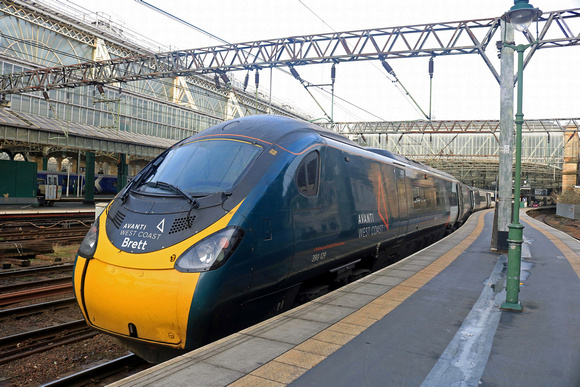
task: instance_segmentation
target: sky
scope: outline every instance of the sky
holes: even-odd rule
[[[220,0],[145,0],[151,4],[227,42],[236,43],[321,33],[489,18],[500,16],[514,4],[508,0],[405,0]],[[499,85],[481,57],[475,54],[435,57],[431,104],[432,117],[436,120],[498,120],[500,108]],[[422,114],[378,62],[338,63],[336,71],[334,121],[392,121],[425,119]],[[570,118],[580,117],[580,46],[538,50],[524,71],[523,113],[525,119]],[[73,3],[95,12],[101,12],[127,28],[172,49],[189,49],[219,45],[223,43],[152,10],[135,0],[58,0],[62,4]],[[268,92],[271,77],[273,98],[296,106],[317,119],[325,116],[316,101],[323,107],[327,115],[331,113],[330,87],[327,93],[314,90],[315,102],[300,83],[290,76],[278,70],[262,70],[260,78],[260,91]],[[429,113],[430,89],[427,58],[389,59],[400,82],[425,113]],[[330,84],[330,65],[297,66],[300,77],[314,84]],[[580,0],[529,0],[532,5],[546,12],[580,7]],[[486,53],[499,73],[500,66],[495,43],[501,37],[497,32]],[[580,20],[572,24],[573,34],[580,34]],[[241,82],[246,72],[236,72],[234,76]],[[248,91],[255,90],[252,75]],[[523,41],[516,30],[516,42]]]

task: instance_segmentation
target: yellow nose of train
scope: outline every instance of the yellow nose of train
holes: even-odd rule
[[[174,269],[177,258],[201,240],[226,226],[235,212],[235,210],[199,233],[176,244],[153,251],[142,253],[131,251],[123,251],[113,245],[109,239],[106,230],[107,214],[103,214],[91,229],[79,251],[74,274],[74,282],[75,294],[85,318],[91,326],[114,335],[153,344],[160,344],[177,349],[184,349],[188,325],[188,318],[195,290],[201,274],[197,272],[185,272]],[[134,249],[139,249],[138,242]]]
[[[170,344],[178,348],[184,343],[188,314],[199,273],[185,273],[174,270],[175,257],[184,251],[187,246],[180,244],[156,252],[137,254],[121,251],[112,245],[105,235],[101,235],[94,257],[90,259],[79,256],[75,269],[75,293],[87,321],[94,327],[116,335],[121,335],[156,343]],[[104,230],[106,216],[100,218],[99,230]]]

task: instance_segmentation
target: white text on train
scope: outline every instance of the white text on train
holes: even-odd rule
[[[145,230],[147,226],[146,224],[127,223],[123,225],[123,229],[141,230]]]
[[[145,250],[145,246],[147,245],[147,241],[141,240],[137,241],[133,241],[129,238],[125,238],[122,243],[122,247],[130,248],[140,250]]]
[[[358,217],[358,224],[366,224],[373,223],[375,222],[374,217],[374,213],[366,213],[364,214],[359,214]]]
[[[384,231],[384,225],[377,225],[375,226],[371,226],[359,228],[358,232],[359,234],[359,238],[363,238],[371,236],[380,233]]]

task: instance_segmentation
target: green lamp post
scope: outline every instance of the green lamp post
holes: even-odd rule
[[[518,299],[520,283],[521,259],[521,246],[523,242],[523,226],[519,222],[520,196],[521,166],[521,149],[523,117],[522,106],[523,82],[523,54],[526,49],[537,43],[537,41],[530,44],[524,45],[517,45],[504,42],[504,46],[514,49],[518,53],[517,104],[517,111],[515,116],[516,130],[516,155],[514,195],[513,221],[508,227],[508,241],[509,245],[508,256],[507,278],[506,291],[506,300],[501,306],[502,310],[522,311],[523,309]],[[513,5],[510,9],[503,17],[507,23],[511,23],[514,29],[521,32],[525,32],[531,23],[543,13],[538,9],[529,4],[528,0],[515,0]]]

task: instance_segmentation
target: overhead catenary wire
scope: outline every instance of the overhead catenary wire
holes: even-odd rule
[[[185,23],[205,34],[212,37],[214,39],[227,43],[226,41],[213,34],[209,32],[184,21],[172,15],[168,14],[166,15],[180,22]],[[61,55],[70,57],[77,61],[82,62],[83,58],[76,55],[71,55],[70,53],[62,52],[61,51]],[[337,98],[348,103],[350,105],[366,113],[370,113],[362,108],[337,96]],[[309,82],[306,85],[310,87],[315,87],[325,93],[327,91]],[[158,9],[158,8],[151,5],[142,0],[135,0],[140,3]],[[320,104],[312,94],[308,91],[316,103],[320,106]],[[161,84],[172,86],[170,84],[163,81],[157,81]],[[31,41],[20,42],[25,45],[30,45]],[[46,62],[51,60],[48,57],[43,59]],[[24,55],[30,55],[35,56],[31,53],[24,53]],[[328,24],[324,20],[323,21],[327,26]],[[325,112],[325,116],[329,115]],[[283,71],[287,74],[289,72]],[[159,10],[163,12],[165,11]]]
[[[59,65],[62,64],[48,57],[42,57],[35,55],[33,51],[28,50],[27,47],[34,47],[46,49],[46,46],[39,43],[10,36],[0,32],[0,37],[13,40],[16,44],[11,46],[11,48],[15,53],[32,58],[35,58],[49,66]],[[49,51],[53,52],[61,56],[70,58],[76,62],[80,63],[86,60],[86,58],[57,49],[51,48]],[[178,18],[170,14],[164,13],[169,17],[187,25],[213,38],[226,43],[226,41],[204,30]],[[161,79],[156,81],[161,85],[164,85],[168,87],[172,86],[170,82]],[[304,81],[307,87],[314,87],[325,92],[327,91],[307,81]],[[135,0],[140,3],[155,8],[161,12],[165,12],[141,0]],[[351,105],[362,111],[368,112],[352,103],[348,102]],[[320,105],[314,96],[308,91],[317,104]],[[289,72],[279,68],[285,74],[291,75]],[[345,99],[338,96],[335,97],[344,101],[347,101]],[[133,87],[137,92],[138,87]]]
[[[224,44],[230,45],[231,43],[211,33],[184,20],[143,0],[135,0],[136,2],[172,19],[203,34]],[[322,110],[324,115],[331,121],[333,121],[313,95],[308,89],[310,87],[314,87],[320,90],[325,91],[323,88],[310,82],[301,78],[301,83],[318,106]],[[291,72],[282,68],[276,67],[276,69],[287,75],[295,76]],[[312,12],[306,5],[301,2],[302,4]],[[270,98],[272,91],[270,86]],[[243,85],[247,85],[245,81]],[[259,85],[257,81],[255,85]],[[270,105],[268,109],[272,109]],[[257,89],[256,91],[256,97],[257,95]],[[319,19],[321,18],[316,15]],[[323,23],[328,24],[323,21]],[[337,96],[336,98],[341,98]],[[353,106],[357,105],[351,104]]]
[[[402,83],[396,76],[394,72],[390,66],[386,62],[382,57],[381,61],[386,70],[385,64],[391,69],[386,72],[391,73],[394,78],[394,81],[387,76],[386,76],[404,96],[409,98],[412,102],[412,104],[416,111],[421,114],[429,120],[431,115],[427,116],[418,104],[416,100],[412,96]],[[325,25],[329,28],[334,32],[338,32],[333,28],[323,19],[310,8],[301,0],[298,0],[300,4],[301,4]],[[379,71],[381,70],[371,61],[372,66]],[[397,83],[403,88],[404,92],[397,87]],[[353,48],[352,47],[349,43],[349,47]]]
[[[134,0],[138,3],[145,6],[186,26],[192,28],[197,31],[203,34],[224,44],[232,45],[231,43],[213,34],[182,19],[147,2],[143,0]],[[276,68],[281,71],[287,75],[293,75],[286,70],[281,68]],[[256,99],[258,94],[257,87],[256,88]],[[310,92],[308,93],[314,98]],[[308,83],[313,86],[315,85]],[[258,85],[258,82],[255,83]],[[268,107],[271,109],[271,106]],[[323,113],[326,115],[326,112]],[[258,71],[258,69],[255,70]]]

